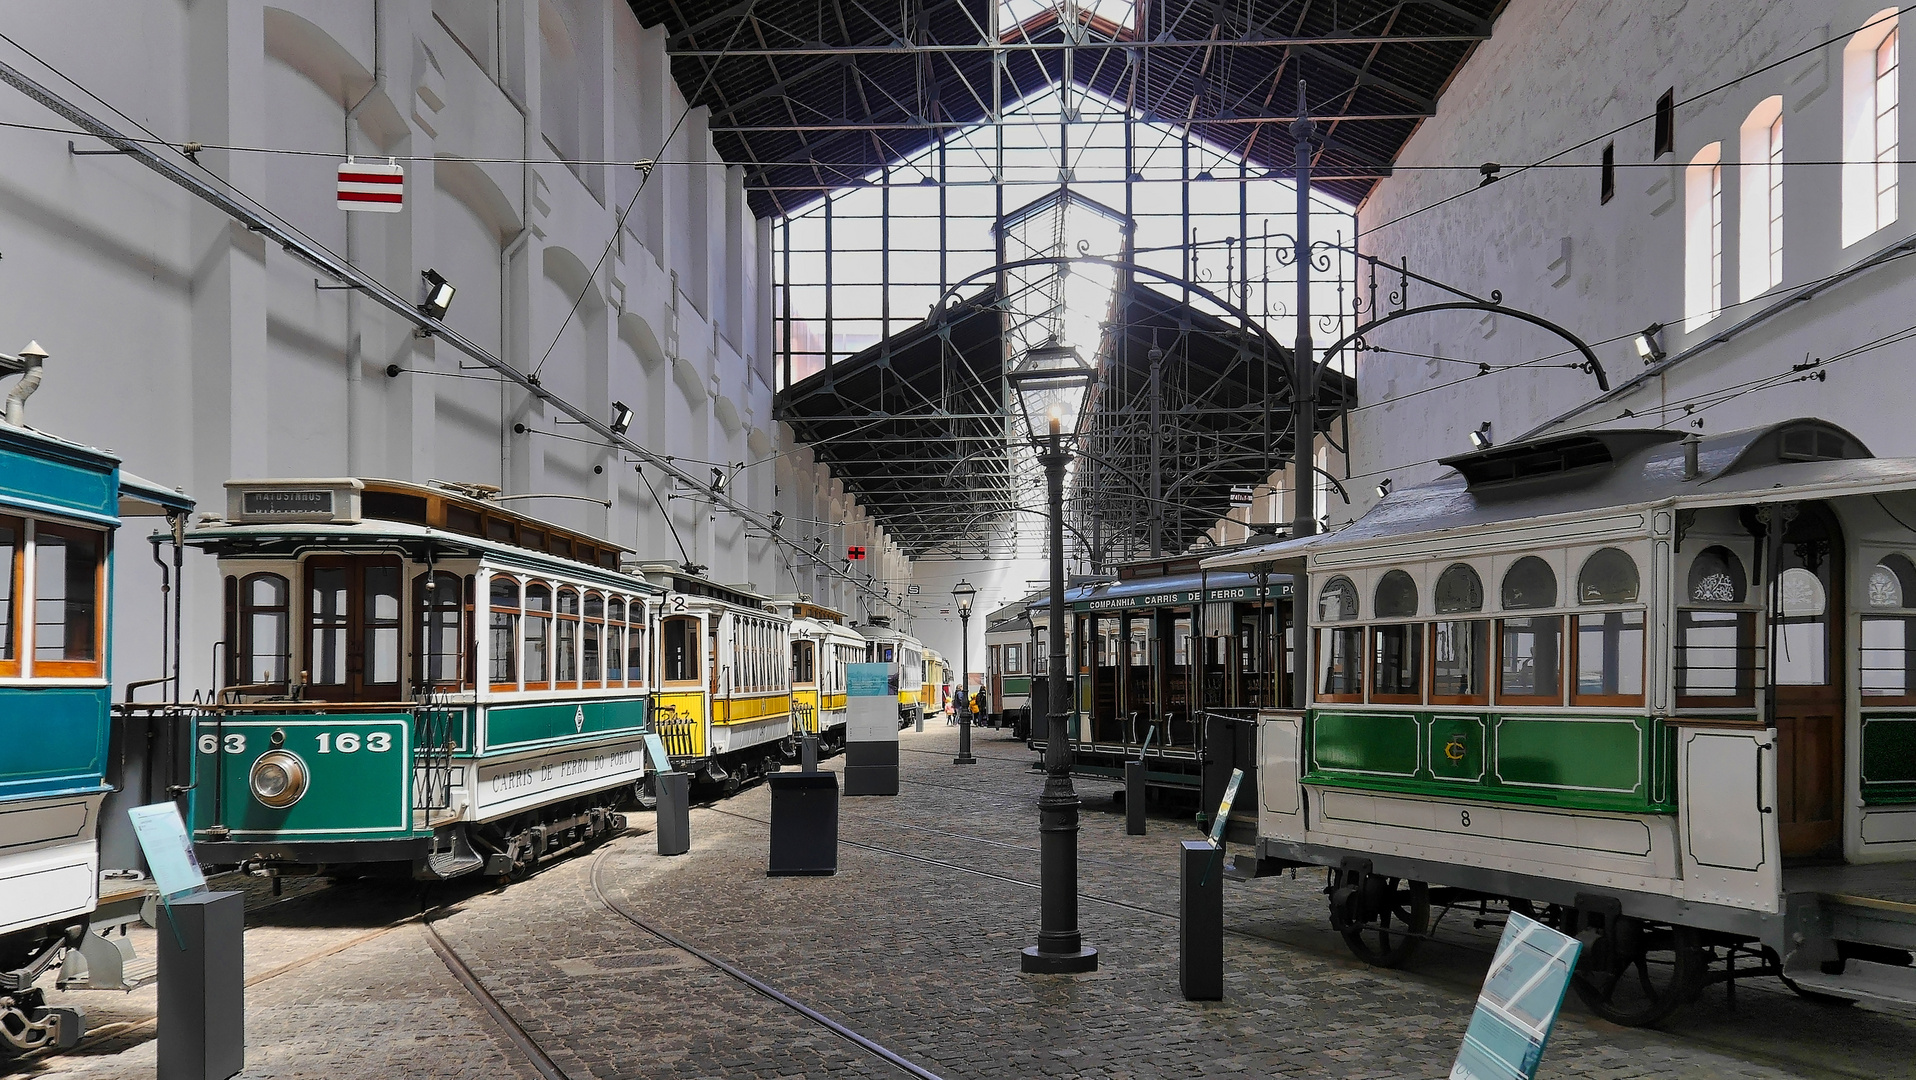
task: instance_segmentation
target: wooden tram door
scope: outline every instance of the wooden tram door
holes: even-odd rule
[[[1839,524],[1824,503],[1805,503],[1772,507],[1770,528],[1782,530],[1769,592],[1771,673],[1774,684],[1772,721],[1777,729],[1777,815],[1782,855],[1799,858],[1841,855],[1845,716],[1845,628],[1844,546]]]
[[[402,569],[398,559],[315,555],[306,561],[306,693],[313,699],[325,701],[397,701],[401,699],[402,643],[404,635]]]

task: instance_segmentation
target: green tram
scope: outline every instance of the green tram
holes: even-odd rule
[[[1070,598],[1079,712],[1071,740],[1075,772],[1121,779],[1126,761],[1144,761],[1148,787],[1198,790],[1203,816],[1216,806],[1234,767],[1247,773],[1238,799],[1245,808],[1255,805],[1255,711],[1286,699],[1290,578],[1263,570],[1206,570],[1195,556],[1120,565],[1115,580],[1079,587]],[[1247,841],[1252,835],[1252,816],[1243,812],[1233,817]]]
[[[619,811],[642,778],[652,673],[650,628],[662,589],[620,569],[620,547],[517,514],[484,497],[490,489],[423,486],[384,479],[229,481],[226,517],[193,528],[185,542],[217,555],[224,589],[225,631],[217,705],[198,722],[190,827],[202,863],[275,872],[404,872],[431,880],[476,872],[505,877],[558,850],[605,836],[624,825]]]
[[[986,653],[986,700],[980,716],[993,728],[1011,727],[1014,739],[1026,739],[1030,735],[1033,632],[1033,625],[1027,611],[1032,599],[1028,597],[988,612],[984,638]]]
[[[1257,874],[1304,865],[1329,867],[1331,923],[1365,961],[1401,965],[1432,927],[1432,908],[1499,905],[1536,914],[1588,942],[1574,986],[1596,1013],[1623,1024],[1656,1023],[1711,982],[1775,975],[1809,998],[1916,1000],[1916,500],[1916,460],[1876,460],[1854,435],[1818,419],[1701,437],[1662,430],[1596,430],[1500,446],[1445,460],[1454,475],[1394,492],[1349,528],[1207,559],[1220,572],[1268,564],[1309,584],[1306,707],[1260,713]]]

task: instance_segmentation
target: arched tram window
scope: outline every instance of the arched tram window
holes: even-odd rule
[[[1644,693],[1645,637],[1644,610],[1639,609],[1576,614],[1573,618],[1573,644],[1576,678],[1571,695],[1574,703],[1600,705],[1641,705]],[[1588,557],[1578,576],[1578,599],[1581,606],[1636,604],[1640,589],[1640,575],[1632,556],[1618,548],[1602,548]]]
[[[1416,623],[1390,623],[1372,627],[1372,673],[1371,700],[1380,702],[1418,703],[1421,698],[1422,654],[1422,626]],[[1374,616],[1379,619],[1410,618],[1418,614],[1418,590],[1415,582],[1406,571],[1394,569],[1380,577],[1374,600]]]
[[[1916,704],[1916,567],[1907,556],[1891,553],[1880,560],[1867,579],[1864,611],[1861,620],[1861,690],[1866,706]]]
[[[238,671],[232,682],[245,684],[283,684],[287,682],[290,663],[290,585],[284,576],[274,573],[256,573],[242,578],[238,584],[238,620],[239,640],[237,654]]]
[[[523,678],[526,689],[547,689],[550,681],[550,641],[553,604],[550,587],[540,581],[527,584],[524,595],[523,654]]]
[[[1479,705],[1488,703],[1487,664],[1489,652],[1489,619],[1460,617],[1435,621],[1432,631],[1432,673],[1431,702],[1438,704]],[[1455,563],[1446,568],[1438,577],[1433,597],[1435,611],[1438,615],[1465,616],[1482,613],[1485,594],[1480,577],[1469,564]]]
[[[489,625],[488,680],[494,690],[516,690],[518,681],[518,634],[521,606],[519,581],[509,576],[493,575],[489,587]]]
[[[1548,705],[1561,703],[1561,616],[1506,617],[1499,621],[1499,702]],[[1518,611],[1556,607],[1558,601],[1556,575],[1548,563],[1536,556],[1524,556],[1511,565],[1502,582],[1501,595],[1505,611]]]
[[[605,616],[606,620],[604,651],[606,671],[605,676],[608,685],[622,685],[625,679],[625,659],[626,607],[624,599],[616,596],[606,600]]]
[[[1359,626],[1332,625],[1318,628],[1318,666],[1317,698],[1327,701],[1361,701],[1363,692],[1363,629]],[[1318,621],[1333,623],[1354,622],[1359,616],[1357,589],[1348,577],[1337,576],[1330,579],[1319,592]]]
[[[1740,609],[1748,602],[1748,578],[1741,559],[1727,547],[1713,545],[1698,552],[1692,561],[1677,614],[1675,661],[1676,693],[1678,708],[1749,707],[1754,704],[1754,612]]]

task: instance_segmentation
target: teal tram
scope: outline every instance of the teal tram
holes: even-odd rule
[[[520,515],[485,497],[490,489],[348,479],[229,481],[225,518],[194,527],[184,541],[218,556],[226,619],[217,705],[197,722],[190,828],[202,863],[270,873],[406,874],[423,879],[519,873],[544,857],[623,828],[621,810],[645,775],[648,698],[655,684],[651,634],[663,589],[621,569],[622,549],[608,542]]]
[[[1596,430],[1499,446],[1445,460],[1451,476],[1393,492],[1351,527],[1207,559],[1218,572],[1268,564],[1302,582],[1310,620],[1298,669],[1310,673],[1304,707],[1259,712],[1256,873],[1308,865],[1328,868],[1331,922],[1360,958],[1390,967],[1404,962],[1450,904],[1533,912],[1588,942],[1573,986],[1595,1012],[1621,1024],[1655,1024],[1712,982],[1771,975],[1815,1000],[1916,999],[1916,460],[1878,460],[1851,434],[1822,420],[1797,421],[1705,437],[1660,430]]]
[[[1144,761],[1148,788],[1198,792],[1200,818],[1208,821],[1234,769],[1245,771],[1237,806],[1252,807],[1256,781],[1255,720],[1258,709],[1283,701],[1288,690],[1291,577],[1263,568],[1210,570],[1191,556],[1119,565],[1115,580],[1080,585],[1069,598],[1078,705],[1071,738],[1075,773],[1119,779],[1128,761]],[[1254,838],[1254,817],[1240,809],[1232,825],[1246,841]]]
[[[116,457],[27,428],[20,414],[31,383],[13,393],[0,429],[0,1054],[74,1044],[84,1028],[79,1010],[48,1009],[38,982],[53,970],[62,988],[133,989],[153,976],[153,962],[135,957],[123,930],[156,895],[126,815],[127,807],[164,801],[184,790],[192,763],[171,749],[184,745],[186,719],[173,708],[111,707],[115,537],[126,517],[166,517],[177,531],[192,508],[191,500],[122,471]],[[177,684],[177,619],[154,650],[173,675],[134,683],[129,689]],[[155,538],[152,552],[171,582],[177,581],[178,550],[170,567],[161,558],[162,540]]]

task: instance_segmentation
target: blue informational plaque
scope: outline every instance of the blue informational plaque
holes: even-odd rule
[[[647,732],[644,737],[646,752],[651,761],[654,772],[665,772],[672,771],[673,766],[668,753],[659,734],[655,732]]]
[[[887,697],[897,693],[890,681],[892,665],[881,663],[856,663],[847,665],[847,693],[853,697]]]
[[[206,881],[176,803],[164,803],[129,808],[129,817],[161,897],[166,900],[206,889]]]
[[[1454,1080],[1534,1080],[1549,1034],[1558,1016],[1582,943],[1515,912],[1511,912],[1450,1077]]]

